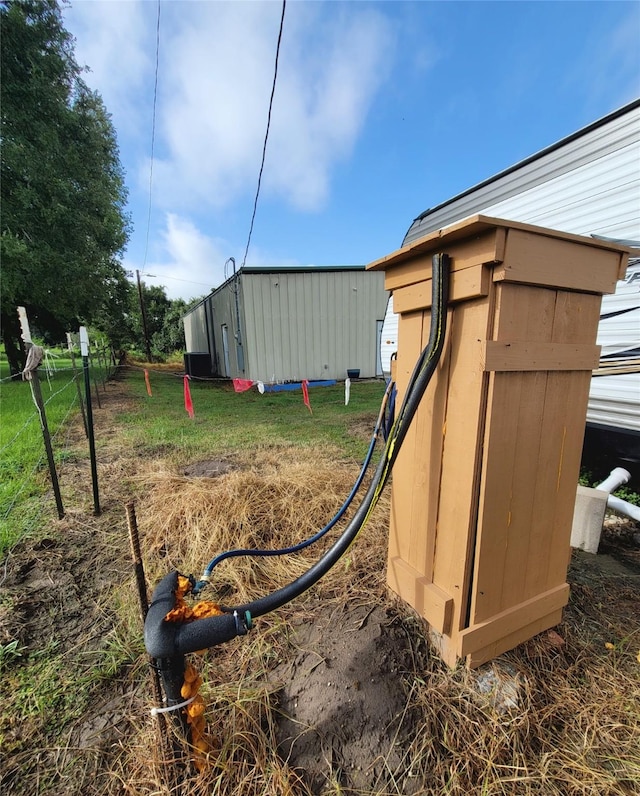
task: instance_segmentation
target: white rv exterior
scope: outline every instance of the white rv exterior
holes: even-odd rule
[[[429,233],[477,213],[522,222],[587,236],[601,236],[625,242],[640,242],[640,100],[637,100],[486,181],[422,214],[411,225],[402,244],[407,245]],[[615,294],[603,298],[598,344],[602,345],[601,367],[592,380],[587,420],[591,424],[640,433],[640,260],[631,261],[624,281],[619,283]],[[391,298],[382,333],[382,341],[397,341],[397,317],[393,312]],[[389,374],[391,347],[382,345],[382,363],[385,374]]]

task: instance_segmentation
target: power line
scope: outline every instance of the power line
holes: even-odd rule
[[[175,281],[179,281],[202,286],[209,286],[209,283],[202,283],[194,281],[167,275],[161,275],[146,274],[145,276],[148,278],[157,278],[161,280],[170,279]]]
[[[156,118],[157,94],[159,65],[160,24],[161,8],[161,0],[158,0],[157,9],[156,36],[156,50],[155,69],[152,118],[151,150],[150,157],[149,186],[149,200],[145,246],[142,271],[146,266],[149,242],[152,205],[153,168],[154,160]]]
[[[252,234],[256,213],[266,155],[266,151],[271,119],[272,109],[277,79],[279,55],[282,36],[286,5],[286,0],[283,0],[282,7],[282,11],[278,36],[275,59],[274,74],[269,105],[266,130],[265,135],[262,154],[262,159],[259,173],[257,187],[247,242],[242,264],[243,267],[246,262]]]

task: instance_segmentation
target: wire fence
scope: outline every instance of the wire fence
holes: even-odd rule
[[[21,527],[48,512],[51,495],[47,480],[42,475],[46,457],[43,442],[43,425],[34,392],[23,382],[10,375],[0,379],[0,399],[2,403],[2,422],[0,429],[0,551],[7,549],[14,538],[20,536]],[[69,457],[72,423],[83,401],[81,387],[83,371],[76,366],[74,358],[71,365],[54,362],[52,357],[45,356],[42,365],[34,375],[40,382],[43,394],[41,407],[47,428],[57,471]],[[89,367],[90,379],[99,401],[99,383],[106,391],[106,381],[115,374],[115,359],[107,349],[94,349],[91,354]],[[33,502],[32,497],[38,505],[26,505]]]
[[[51,510],[53,477],[46,478],[47,466],[39,411],[33,405],[26,382],[7,384],[9,378],[3,378],[0,383],[3,421],[0,427],[0,559],[11,546],[7,541],[23,535],[22,527],[35,522],[43,523]],[[77,440],[71,433],[74,418],[81,409],[86,431],[87,427],[82,386],[83,369],[66,361],[57,361],[46,371],[42,362],[39,378],[55,464],[54,472],[64,473],[64,466],[69,462],[77,463],[77,452],[70,449],[77,446]],[[153,364],[133,362],[117,363],[110,351],[92,351],[89,375],[93,407],[100,409],[100,391],[105,392],[107,380],[128,372],[139,374],[139,386],[134,392],[147,390],[151,402],[157,397],[163,399],[155,406],[159,413],[167,409],[166,399],[182,401],[182,390],[177,391],[175,381],[187,381],[183,363]],[[196,422],[199,427],[207,426],[211,419],[209,407],[211,401],[205,397],[206,387],[223,388],[225,393],[232,391],[232,381],[227,378],[202,378],[192,377],[190,381],[197,387],[190,408],[195,408]],[[332,390],[330,394],[318,395],[318,403],[325,407],[346,403],[346,396]],[[313,424],[319,428],[334,421],[321,413],[313,415]],[[240,400],[244,406],[263,400],[258,395],[259,389],[253,389],[252,394]],[[281,398],[290,407],[294,395]],[[185,383],[184,399],[186,411],[188,387]],[[311,405],[315,402],[313,389],[311,393]],[[305,405],[310,409],[306,395]],[[294,400],[304,400],[297,395]]]

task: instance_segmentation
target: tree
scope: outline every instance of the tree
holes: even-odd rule
[[[177,351],[181,351],[185,349],[185,341],[184,326],[182,320],[183,316],[194,306],[202,301],[202,298],[197,298],[192,300],[188,303],[181,299],[175,299],[171,301],[171,305],[165,314],[161,331],[154,334],[152,341],[153,347],[158,351],[165,354],[170,354]]]
[[[119,260],[131,230],[125,210],[126,192],[114,128],[100,96],[85,85],[74,56],[72,36],[64,29],[58,0],[8,0],[0,4],[0,22],[2,30],[1,67],[1,133],[2,137],[0,254],[2,258],[2,292],[0,306],[3,338],[12,373],[21,369],[16,306],[25,305],[34,327],[45,338],[62,339],[64,331],[84,323],[114,321],[127,305],[124,296],[131,289]]]
[[[181,299],[172,300],[167,297],[164,287],[155,285],[149,286],[142,280],[141,289],[147,322],[147,329],[152,350],[156,355],[167,355],[184,349],[185,345],[184,329],[182,318],[187,311],[201,301],[201,297],[194,299],[188,303]],[[138,297],[131,301],[131,311],[129,315],[129,320],[132,339],[141,349],[144,333]]]

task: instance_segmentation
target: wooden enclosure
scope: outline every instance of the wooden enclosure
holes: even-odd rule
[[[622,246],[499,219],[476,216],[425,237],[367,266],[385,272],[385,287],[393,292],[394,308],[399,315],[396,380],[401,401],[415,363],[429,336],[432,256],[442,251],[452,257],[447,334],[443,356],[413,421],[393,470],[387,584],[428,622],[434,642],[450,667],[461,657],[473,668],[558,623],[569,594],[566,574],[591,372],[599,363],[599,347],[595,345],[602,293],[613,293],[627,266],[628,250]]]

